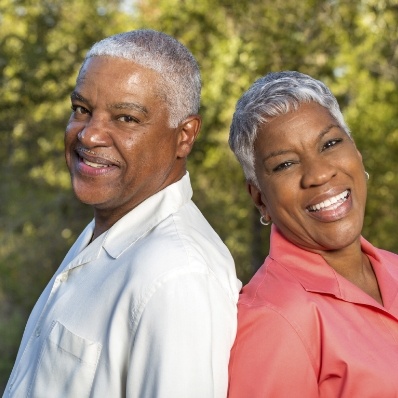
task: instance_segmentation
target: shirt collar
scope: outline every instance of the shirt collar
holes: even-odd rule
[[[124,216],[107,231],[103,236],[102,246],[112,258],[118,258],[125,250],[158,224],[177,211],[186,203],[191,199],[193,193],[190,182],[189,173],[187,172],[181,179],[148,198]]]
[[[398,316],[398,256],[392,253],[376,248],[362,237],[361,240],[362,251],[367,255],[371,262],[377,279],[382,296],[384,307],[389,310],[395,307],[395,316]]]
[[[320,255],[303,249],[297,246],[286,239],[275,225],[272,225],[271,234],[270,257],[289,271],[307,291],[332,294],[340,298],[342,293],[336,276],[336,272],[326,262]]]
[[[321,255],[303,249],[293,244],[284,237],[275,225],[272,225],[271,236],[270,257],[289,271],[307,291],[326,294],[331,294],[343,300],[353,302],[382,307],[373,299],[356,286],[340,275],[330,266],[326,262]],[[377,249],[361,236],[361,242],[362,250],[367,254],[373,265],[383,299],[384,309],[388,309],[394,302],[398,301],[398,270],[395,274],[390,271],[398,267],[389,266],[393,264],[386,257],[381,250]]]

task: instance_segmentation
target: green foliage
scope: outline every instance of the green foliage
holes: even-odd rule
[[[364,235],[378,246],[398,252],[398,240],[394,227],[398,214],[398,172],[398,99],[397,88],[398,0],[256,0],[130,0],[0,0],[0,167],[2,179],[0,185],[0,389],[8,378],[26,319],[33,304],[74,240],[91,217],[91,210],[78,203],[71,192],[69,178],[63,159],[63,133],[69,114],[69,97],[78,69],[86,51],[94,42],[110,34],[142,27],[157,29],[173,35],[190,48],[201,66],[203,85],[201,114],[203,118],[202,131],[188,162],[194,189],[194,200],[227,244],[235,258],[239,277],[246,282],[263,260],[268,250],[268,229],[259,224],[259,215],[249,199],[240,167],[228,147],[229,126],[237,99],[255,79],[270,71],[291,69],[307,73],[326,82],[339,99],[367,169],[371,175]]]
[[[333,88],[340,93],[346,118],[358,147],[362,154],[365,167],[370,174],[366,218],[363,232],[364,236],[377,246],[396,252],[398,251],[398,242],[395,223],[398,218],[398,167],[398,126],[397,122],[398,98],[397,86],[398,82],[397,60],[398,30],[396,23],[398,16],[398,1],[370,1],[363,2],[361,12],[352,20],[351,31],[342,31],[340,38],[342,50],[339,54],[337,61],[339,68],[339,78]]]
[[[24,324],[35,301],[83,226],[91,217],[91,211],[77,202],[71,193],[69,178],[63,159],[63,134],[70,110],[69,97],[79,65],[87,48],[104,36],[121,30],[126,26],[127,17],[118,11],[118,1],[103,3],[95,0],[47,1],[22,0],[18,1],[0,0],[0,91],[0,167],[2,179],[0,186],[1,205],[0,210],[0,314],[1,318],[0,339],[0,390],[9,375]]]

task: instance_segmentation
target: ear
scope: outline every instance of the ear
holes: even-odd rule
[[[192,115],[187,118],[182,122],[180,124],[178,128],[179,130],[178,135],[179,133],[179,138],[177,146],[177,156],[180,158],[186,158],[191,151],[194,143],[199,133],[201,125],[201,117],[198,115]]]
[[[260,189],[251,182],[249,180],[246,184],[248,192],[257,208],[262,216],[268,221],[272,220],[271,219],[267,210],[267,207],[265,203],[263,195]]]

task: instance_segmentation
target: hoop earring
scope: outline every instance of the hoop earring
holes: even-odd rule
[[[368,181],[370,177],[369,173],[367,171],[363,172],[365,173],[366,179]]]
[[[265,226],[267,226],[271,224],[271,221],[266,221],[264,220],[264,216],[261,216],[260,219],[260,223]]]

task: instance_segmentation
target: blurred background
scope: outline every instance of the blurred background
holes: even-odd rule
[[[84,54],[93,43],[111,34],[139,28],[152,28],[173,35],[191,49],[202,70],[203,87],[201,112],[203,119],[202,131],[188,163],[194,189],[194,200],[232,252],[240,279],[245,283],[261,264],[268,250],[269,227],[260,226],[258,213],[249,199],[240,167],[227,146],[229,126],[236,101],[255,79],[271,71],[298,70],[324,81],[336,95],[370,174],[367,210],[363,235],[376,246],[398,252],[398,236],[396,229],[398,205],[398,0],[123,0],[0,0],[0,334],[0,393],[8,379],[27,318],[34,303],[75,239],[92,216],[91,209],[78,203],[72,193],[63,155],[63,134],[70,112],[69,96]]]

